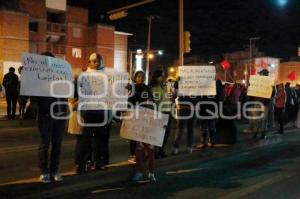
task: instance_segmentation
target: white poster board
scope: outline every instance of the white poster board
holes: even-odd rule
[[[42,55],[26,53],[22,57],[22,62],[24,67],[22,71],[21,80],[21,85],[20,94],[26,96],[34,96],[53,97],[70,98],[74,96],[74,91],[72,70],[70,64],[64,60]]]
[[[215,66],[180,66],[179,69],[179,75],[180,79],[179,84],[179,95],[184,96],[212,96],[216,95],[216,84],[215,80],[216,72]]]
[[[272,86],[274,86],[275,82],[275,77],[250,75],[250,85],[248,89],[247,94],[249,96],[265,98],[270,99],[272,94]]]
[[[129,76],[127,72],[119,72],[112,70],[106,70],[102,72],[89,72],[81,73],[78,79],[78,90],[80,109],[83,110],[126,110],[128,105],[128,91],[126,88],[128,81]]]
[[[167,114],[163,114],[153,110],[141,107],[137,107],[137,108],[129,110],[125,115],[127,116],[131,115],[131,117],[127,119],[124,119],[120,130],[120,135],[122,138],[136,141],[149,144],[160,147],[164,144],[163,143],[165,132],[165,127],[168,123],[169,115]]]

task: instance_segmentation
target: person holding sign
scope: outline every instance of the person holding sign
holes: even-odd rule
[[[67,115],[67,106],[65,103],[64,105],[58,104],[53,107],[52,108],[52,104],[59,102],[66,102],[67,104],[67,99],[60,99],[52,97],[32,97],[31,100],[36,102],[38,106],[38,117],[37,117],[39,133],[40,133],[41,141],[39,147],[39,165],[41,173],[40,180],[44,183],[48,183],[52,180],[57,181],[62,181],[63,179],[59,173],[59,169],[61,149],[62,142],[65,129],[66,120],[54,118],[55,117],[62,117]],[[41,54],[50,57],[55,57],[52,53],[46,52]],[[50,160],[48,157],[50,142],[51,144],[51,155]]]
[[[147,101],[150,99],[151,100],[153,99],[152,94],[150,88],[146,85],[144,83],[145,75],[143,71],[137,71],[134,76],[134,83],[133,87],[129,86],[128,88],[129,92],[129,96],[128,101],[132,106],[134,106]],[[136,162],[136,155],[135,157],[136,151],[136,141],[132,141],[131,139],[130,144],[130,154],[128,160],[129,162],[134,163]]]
[[[110,125],[111,120],[110,116],[112,111],[108,110],[80,110],[82,114],[84,125],[82,130],[83,132],[82,136],[78,137],[77,141],[77,145],[76,164],[76,173],[81,174],[86,172],[87,155],[89,154],[91,146],[93,146],[93,158],[95,163],[94,168],[96,170],[104,170],[109,163],[109,142],[111,123]],[[98,53],[92,53],[89,58],[89,62],[88,67],[86,73],[98,73],[104,70],[103,57]],[[93,143],[94,141],[94,147]]]
[[[156,182],[156,179],[154,175],[155,148],[152,145],[140,142],[135,142],[131,141],[131,153],[134,148],[135,150],[136,172],[132,179],[133,181],[137,182],[143,179],[143,169],[142,167],[147,153],[148,159],[148,167],[149,171],[148,178],[151,182]],[[149,87],[144,83],[145,81],[145,75],[143,71],[137,71],[134,76],[134,82],[135,80],[134,88],[130,89],[130,90],[135,92],[130,94],[129,102],[134,106],[138,106],[145,102],[149,101],[153,101],[152,93],[151,92]]]

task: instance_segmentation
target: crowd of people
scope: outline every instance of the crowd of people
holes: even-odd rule
[[[10,67],[8,73],[4,75],[3,81],[1,87],[0,85],[0,90],[1,96],[6,98],[7,108],[7,119],[12,120],[16,119],[16,116],[17,102],[19,106],[19,114],[20,118],[24,118],[25,117],[26,107],[29,97],[27,96],[21,96],[20,93],[20,79],[16,73],[15,75],[15,69],[14,67]],[[19,75],[21,75],[23,67],[21,65],[18,69]]]
[[[159,105],[163,105],[161,112],[169,115],[168,124],[165,128],[165,134],[162,147],[156,147],[149,144],[131,140],[128,148],[129,162],[135,163],[135,174],[132,178],[133,181],[138,181],[144,178],[144,163],[148,165],[148,173],[147,178],[154,183],[156,179],[154,174],[155,168],[155,159],[167,157],[166,146],[170,141],[171,132],[174,132],[173,155],[179,154],[182,137],[186,135],[186,151],[191,154],[195,148],[202,149],[220,144],[232,145],[238,141],[237,121],[245,118],[240,114],[239,107],[248,102],[259,102],[251,106],[252,109],[248,110],[250,116],[249,123],[249,128],[256,140],[260,134],[261,139],[265,138],[267,131],[277,127],[279,134],[284,134],[284,126],[300,125],[299,109],[300,97],[300,84],[292,88],[290,83],[280,84],[273,87],[272,95],[270,99],[247,96],[247,86],[237,83],[223,83],[220,79],[216,80],[216,96],[183,96],[178,93],[180,78],[168,82],[163,70],[158,70],[153,73],[149,86],[145,84],[145,75],[143,71],[137,71],[134,76],[132,84],[127,86],[129,95],[128,102],[135,106],[149,102]],[[107,115],[109,119],[102,125],[84,125],[76,136],[75,161],[76,174],[83,174],[93,170],[106,170],[110,159],[109,146],[110,131],[114,113],[110,110],[87,110],[83,111],[78,109],[78,92],[75,90],[75,96],[71,102],[73,111],[80,111],[83,124],[96,124],[103,123]],[[59,99],[51,97],[31,97],[30,101],[37,104],[38,108],[37,120],[41,140],[39,148],[39,156],[40,178],[42,182],[46,183],[63,180],[59,172],[59,167],[61,148],[63,137],[68,121],[53,118],[50,113],[51,104],[61,100],[65,102],[69,99]],[[6,90],[6,95],[8,106],[8,119],[15,119],[15,104],[18,94],[19,81],[12,67],[9,72],[4,78],[3,84]],[[103,60],[100,54],[94,53],[90,55],[88,67],[85,72],[90,73],[104,70]],[[68,115],[68,106],[59,104],[54,110],[54,114],[58,116]],[[194,143],[194,128],[199,122],[201,139],[199,143]],[[44,53],[43,55],[53,57],[52,53]],[[175,106],[177,115],[171,114]],[[49,159],[48,154],[51,145],[51,155]],[[24,114],[24,109],[20,109],[20,113]],[[220,112],[222,112],[226,117],[221,117]],[[253,117],[261,114],[263,117]],[[175,130],[171,131],[172,127],[176,126]],[[261,112],[257,111],[261,107]],[[75,86],[77,81],[75,77]]]

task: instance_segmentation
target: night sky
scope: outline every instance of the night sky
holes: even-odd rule
[[[300,0],[185,0],[185,29],[190,31],[192,36],[191,41],[192,55],[207,58],[213,55],[219,55],[225,52],[230,52],[238,50],[246,49],[249,43],[249,38],[258,36],[262,38],[257,44],[260,50],[269,56],[284,58],[292,57],[297,55],[297,47],[300,46]],[[152,49],[164,49],[168,55],[172,55],[176,57],[178,49],[178,0],[159,0],[150,4],[128,10],[129,15],[125,18],[114,22],[109,22],[106,11],[138,1],[136,0],[70,0],[69,3],[73,5],[89,8],[90,12],[90,23],[107,23],[115,25],[118,30],[135,34],[130,39],[129,47],[133,50],[140,48],[145,48],[147,37],[147,32],[148,24],[146,17],[150,15],[160,16],[153,21],[152,42],[151,41]],[[287,2],[283,7],[280,3],[284,3]]]

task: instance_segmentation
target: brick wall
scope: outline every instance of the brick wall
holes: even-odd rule
[[[0,13],[0,76],[1,82],[3,77],[3,61],[20,61],[22,53],[28,52],[29,47],[28,42],[29,36],[28,29],[29,17],[27,14],[9,11],[2,10]]]

